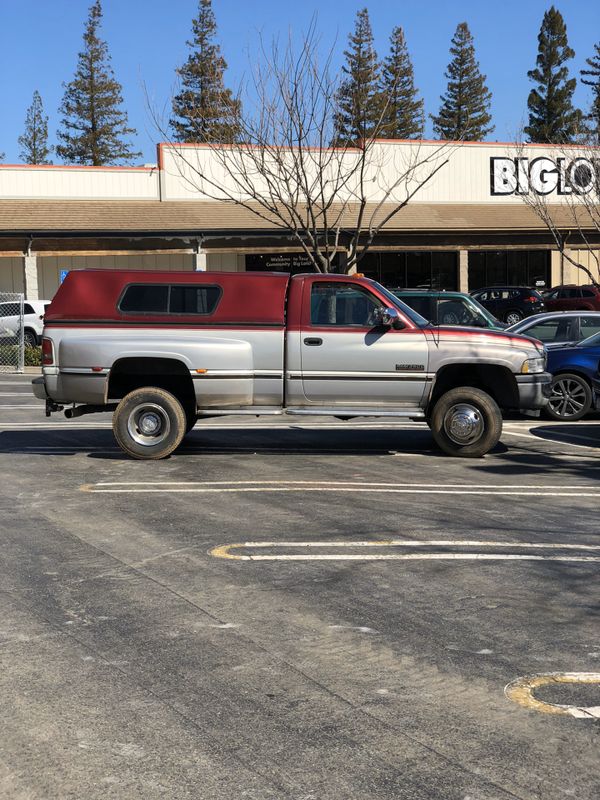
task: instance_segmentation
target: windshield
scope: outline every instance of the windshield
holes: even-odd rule
[[[430,325],[429,321],[422,316],[403,302],[395,295],[377,282],[369,279],[369,283],[376,287],[376,289],[390,301],[390,305],[399,309],[414,323],[420,327],[426,327]]]

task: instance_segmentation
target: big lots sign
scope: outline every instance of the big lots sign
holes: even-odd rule
[[[577,157],[573,158],[540,156],[535,158],[519,157],[490,157],[490,189],[492,195],[525,195],[531,192],[541,195],[555,194],[560,196],[575,195],[600,194],[600,158]]]

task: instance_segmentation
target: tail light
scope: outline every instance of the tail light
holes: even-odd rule
[[[524,302],[533,303],[535,303],[540,302],[540,298],[539,298],[535,296],[531,295],[525,298],[524,297]]]
[[[42,366],[50,366],[54,364],[54,353],[52,340],[44,337],[42,340]]]

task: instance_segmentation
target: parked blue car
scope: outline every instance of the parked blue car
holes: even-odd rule
[[[554,375],[547,412],[554,420],[574,421],[583,417],[591,410],[600,410],[600,334],[596,334],[578,343],[555,348],[548,351],[548,371]]]

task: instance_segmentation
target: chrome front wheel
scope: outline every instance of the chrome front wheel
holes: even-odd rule
[[[502,418],[500,410],[494,399],[487,393],[475,387],[461,386],[448,391],[438,398],[429,416],[429,424],[435,441],[444,452],[453,456],[474,458],[483,456],[497,445],[502,431]]]
[[[468,403],[458,403],[450,408],[446,413],[444,417],[444,430],[449,439],[456,444],[462,446],[475,444],[480,439],[483,434],[485,427],[483,416],[480,409],[475,406]]]

